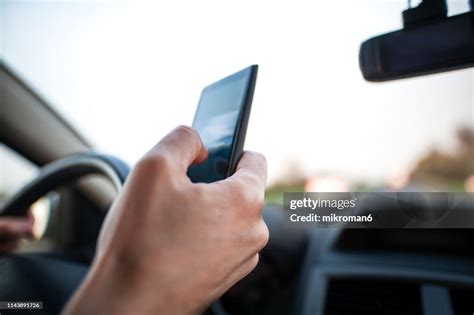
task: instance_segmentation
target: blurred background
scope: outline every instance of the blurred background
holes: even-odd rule
[[[474,191],[474,70],[469,69],[392,82],[375,84],[364,81],[358,67],[359,44],[369,37],[402,28],[401,11],[407,8],[407,1],[250,1],[226,2],[222,1],[112,2],[54,1],[0,1],[0,55],[2,60],[44,98],[99,150],[116,155],[132,164],[173,127],[179,124],[191,124],[201,90],[206,85],[251,64],[260,64],[260,69],[245,148],[265,153],[269,168],[267,202],[282,203],[282,191],[359,191],[382,190],[439,191]],[[35,175],[38,169],[3,145],[0,152],[1,164],[0,200],[4,200]],[[449,16],[468,11],[468,1],[448,0]]]

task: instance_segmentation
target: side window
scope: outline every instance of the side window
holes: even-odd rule
[[[4,205],[14,194],[38,174],[39,168],[30,161],[15,151],[11,149],[2,143],[0,143],[0,207]],[[48,224],[50,208],[50,197],[43,197],[34,204],[32,205],[31,210],[35,220],[33,231],[36,239],[41,239]],[[30,242],[26,241],[21,244],[20,250],[30,249],[34,249],[36,242]]]
[[[37,174],[39,170],[34,164],[25,158],[2,143],[0,146],[0,206],[4,205],[7,200],[24,185],[34,178]]]

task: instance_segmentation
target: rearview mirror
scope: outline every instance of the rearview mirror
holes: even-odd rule
[[[360,48],[359,63],[364,78],[369,81],[378,82],[399,79],[464,68],[474,66],[474,11],[450,17],[443,17],[435,19],[429,19],[422,23],[415,23],[407,25],[406,15],[404,11],[405,27],[401,30],[375,37],[363,42]]]

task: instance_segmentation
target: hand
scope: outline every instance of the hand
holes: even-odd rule
[[[264,157],[258,153],[247,152],[242,156],[235,174],[225,180],[209,184],[193,184],[185,174],[191,163],[198,163],[206,159],[207,153],[197,133],[189,127],[178,127],[164,138],[141,159],[131,173],[121,193],[109,211],[102,230],[95,260],[86,279],[65,310],[65,314],[197,314],[201,312],[237,282],[254,269],[258,261],[258,252],[267,244],[268,230],[261,215],[266,177],[266,163]]]
[[[22,237],[33,238],[33,226],[34,220],[31,212],[28,212],[28,217],[4,217],[0,218],[0,255],[6,254],[16,249],[18,246]]]

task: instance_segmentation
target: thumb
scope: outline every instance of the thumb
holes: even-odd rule
[[[189,166],[194,163],[199,163],[205,160],[208,154],[206,149],[203,144],[199,135],[195,129],[187,126],[178,126],[157,143],[144,157],[160,157],[170,161],[172,165],[176,165],[178,167],[179,171],[185,174]]]

